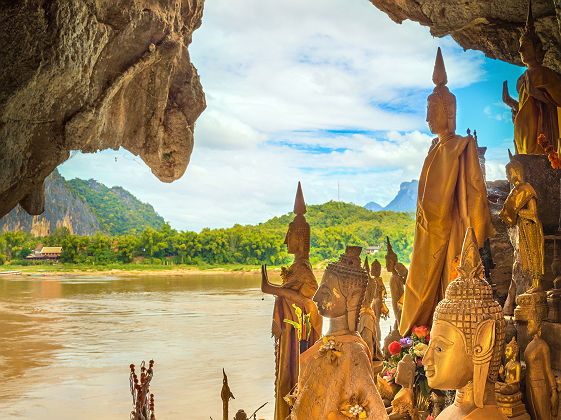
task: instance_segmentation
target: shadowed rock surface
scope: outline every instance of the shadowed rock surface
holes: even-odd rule
[[[0,46],[2,53],[0,64],[0,215],[7,214],[19,201],[30,213],[40,213],[44,205],[43,180],[60,164],[68,158],[70,150],[93,152],[102,149],[123,147],[142,158],[160,180],[170,182],[182,176],[188,164],[193,145],[194,122],[205,107],[205,99],[195,67],[191,64],[187,48],[191,41],[192,32],[200,26],[203,10],[203,0],[51,0],[31,0],[26,2],[0,2]]]
[[[465,49],[475,49],[483,52],[489,57],[515,64],[522,65],[518,51],[519,45],[519,38],[524,28],[527,14],[528,0],[373,0],[369,0],[378,8],[384,12],[393,20],[398,23],[408,19],[430,27],[431,34],[438,37],[450,35]],[[561,40],[559,20],[561,16],[561,2],[546,0],[533,0],[533,11],[536,29],[544,45],[545,54],[544,65],[561,74]]]

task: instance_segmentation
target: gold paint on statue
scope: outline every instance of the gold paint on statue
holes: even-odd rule
[[[532,341],[527,345],[524,354],[524,358],[526,365],[526,393],[528,410],[534,419],[549,420],[556,417],[558,408],[558,397],[555,379],[551,367],[550,352],[548,344],[541,337],[541,321],[535,316],[529,318],[527,326],[528,335],[533,337]]]
[[[520,154],[543,154],[544,150],[538,143],[537,138],[539,134],[544,134],[549,141],[554,145],[557,152],[561,152],[559,143],[560,131],[559,119],[561,114],[561,81],[555,72],[542,65],[544,51],[540,40],[535,30],[530,0],[528,11],[528,16],[525,30],[520,38],[520,46],[519,50],[521,58],[527,69],[518,80],[516,88],[519,94],[519,102],[509,96],[507,81],[503,85],[503,101],[512,108],[514,127],[514,133],[516,152]]]
[[[454,260],[460,254],[464,235],[468,226],[473,226],[480,248],[484,246],[484,242],[493,232],[487,200],[487,193],[480,166],[475,139],[471,136],[463,137],[455,134],[456,101],[454,96],[445,85],[447,79],[440,48],[438,50],[433,77],[436,87],[428,98],[427,109],[427,122],[432,133],[438,134],[425,159],[419,181],[415,235],[412,257],[405,289],[403,308],[400,326],[400,334],[405,335],[416,325],[430,326],[434,310],[451,280],[450,275]]]
[[[287,270],[283,268],[281,276],[283,280],[281,287],[269,283],[266,268],[262,268],[262,291],[276,296],[273,318],[272,333],[275,339],[276,372],[275,389],[275,420],[285,420],[291,409],[283,397],[291,393],[298,380],[300,349],[300,344],[294,328],[283,320],[299,321],[293,305],[294,303],[307,314],[310,314],[311,329],[309,341],[310,345],[320,338],[322,330],[322,319],[312,298],[318,287],[309,259],[310,237],[310,228],[304,216],[306,209],[301,187],[299,182],[294,208],[296,216],[289,226],[285,241],[289,253],[294,254],[295,258],[293,263]]]
[[[499,215],[503,221],[509,225],[518,227],[519,247],[523,270],[532,278],[532,287],[525,293],[532,293],[542,291],[541,281],[544,273],[544,240],[542,224],[538,216],[537,201],[537,195],[533,187],[525,181],[522,164],[511,157],[510,161],[506,166],[506,173],[508,181],[514,186],[507,198]]]
[[[479,247],[473,229],[469,228],[466,233],[461,256],[461,262],[457,269],[460,276],[447,287],[445,297],[436,307],[429,347],[423,361],[429,387],[442,390],[457,390],[454,403],[439,413],[439,420],[481,419],[486,420],[507,419],[495,403],[495,384],[500,365],[505,336],[505,322],[500,305],[493,300],[493,293],[489,284],[481,278],[483,270],[479,254]]]
[[[509,418],[515,418],[518,420],[529,420],[530,418],[522,401],[522,394],[520,391],[521,369],[521,365],[518,360],[519,348],[514,336],[506,347],[505,352],[506,364],[500,368],[499,375],[503,382],[497,382],[495,386],[497,404],[503,413]]]
[[[404,289],[408,273],[407,269],[403,264],[398,262],[398,258],[393,249],[390,242],[389,237],[386,237],[387,241],[386,267],[387,271],[391,273],[390,282],[389,280],[392,303],[392,307],[395,318],[395,323],[394,328],[399,329],[399,325],[402,313]]]
[[[375,385],[371,356],[367,346],[356,331],[360,310],[370,276],[361,265],[360,255],[361,247],[348,247],[337,262],[328,265],[314,299],[318,306],[319,313],[330,320],[330,326],[326,336],[301,355],[297,395],[289,418],[293,420],[315,419],[336,420],[345,420],[349,418],[357,418],[375,420],[388,419],[386,411]]]

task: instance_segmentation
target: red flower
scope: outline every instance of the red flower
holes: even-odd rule
[[[402,347],[398,341],[394,341],[388,345],[388,349],[391,355],[396,355],[400,353],[401,353],[401,351]]]
[[[427,336],[429,333],[429,331],[427,327],[425,326],[416,326],[412,328],[412,333],[416,335],[418,338],[422,338]]]
[[[430,333],[427,333],[426,337],[425,338],[425,342],[428,344],[430,340]]]

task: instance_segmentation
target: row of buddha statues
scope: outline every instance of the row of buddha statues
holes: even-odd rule
[[[544,235],[538,212],[538,195],[526,178],[522,164],[512,154],[506,168],[506,176],[512,187],[499,216],[509,228],[516,229],[522,270],[531,280],[531,286],[523,294],[510,293],[517,305],[512,320],[495,299],[480,256],[489,253],[489,240],[495,233],[488,205],[487,190],[479,159],[476,139],[468,133],[465,137],[456,134],[456,99],[448,88],[444,62],[440,48],[437,52],[433,75],[434,89],[427,99],[427,120],[430,131],[437,135],[429,149],[420,174],[413,249],[409,269],[400,263],[387,237],[386,269],[390,274],[389,284],[394,327],[382,345],[380,320],[391,315],[384,301],[387,290],[382,279],[380,262],[361,261],[361,246],[348,246],[338,260],[328,265],[318,286],[310,261],[310,227],[305,218],[306,207],[299,183],[294,207],[295,219],[290,223],[284,244],[294,257],[293,265],[281,271],[282,285],[269,283],[266,266],[262,267],[262,291],[275,296],[272,331],[275,343],[275,420],[400,419],[425,419],[430,414],[440,420],[515,419],[549,420],[556,417],[558,408],[557,383],[552,370],[550,347],[540,334],[548,313],[547,295],[543,285],[544,265]],[[519,101],[511,98],[505,81],[503,99],[513,110],[515,150],[517,155],[550,153],[550,160],[554,166],[553,148],[560,152],[558,110],[561,105],[561,82],[556,74],[542,65],[543,53],[534,25],[530,2],[526,27],[520,39],[520,55],[528,68],[517,83]],[[405,339],[420,326],[430,327],[430,342],[428,334],[417,351],[408,353],[398,360],[388,350],[388,339]],[[430,401],[419,393],[419,373],[432,391]],[[514,337],[522,331],[528,340],[522,352]],[[397,365],[391,376],[383,377],[389,359]],[[323,319],[330,321],[328,331],[323,335]],[[516,334],[507,331],[509,326],[517,325]],[[560,292],[552,292],[561,301]]]

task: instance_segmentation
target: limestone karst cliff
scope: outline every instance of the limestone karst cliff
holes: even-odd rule
[[[519,38],[525,25],[529,0],[369,0],[378,8],[384,12],[393,20],[399,23],[408,19],[429,27],[433,35],[439,37],[450,35],[465,49],[474,49],[483,51],[487,56],[514,64],[523,65],[518,52]],[[561,74],[561,35],[560,31],[561,5],[560,1],[544,0],[532,0],[536,29],[544,45],[546,52],[543,64]]]
[[[19,206],[13,209],[6,215],[0,219],[0,232],[7,231],[20,231],[29,232],[36,236],[45,236],[52,233],[56,228],[67,227],[72,234],[81,235],[91,235],[101,230],[100,224],[87,203],[69,189],[63,177],[56,170],[47,177],[45,184],[45,211],[40,215],[31,216]]]
[[[205,107],[205,99],[196,69],[190,61],[188,50],[193,31],[200,26],[203,12],[203,0],[31,0],[24,2],[3,2],[0,6],[0,47],[2,51],[0,63],[0,216],[6,215],[19,201],[30,213],[39,214],[44,208],[43,181],[57,166],[68,158],[70,150],[93,152],[101,149],[122,147],[141,157],[161,181],[170,182],[180,177],[187,167],[193,146],[193,131],[195,121]]]

